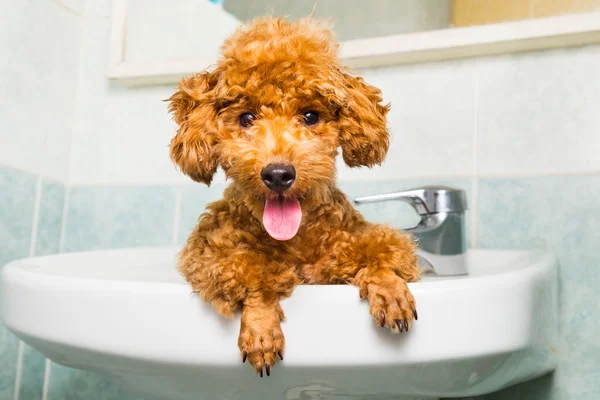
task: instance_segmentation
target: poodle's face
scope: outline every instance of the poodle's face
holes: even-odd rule
[[[337,47],[329,31],[310,21],[290,22],[265,18],[241,29],[223,45],[223,57],[214,71],[201,73],[181,81],[178,92],[171,97],[170,109],[180,127],[171,144],[171,157],[188,176],[209,185],[219,165],[247,196],[264,200],[265,205],[263,221],[266,229],[275,239],[286,240],[294,236],[301,221],[301,202],[306,199],[313,202],[326,201],[328,190],[335,181],[335,158],[340,147],[345,161],[350,167],[371,166],[382,162],[388,149],[389,139],[385,116],[389,107],[381,105],[380,91],[364,83],[363,79],[350,76],[341,71],[336,56]]]

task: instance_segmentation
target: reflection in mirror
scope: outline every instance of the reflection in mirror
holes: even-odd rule
[[[224,8],[238,19],[242,21],[250,20],[258,16],[288,16],[293,19],[298,19],[312,14],[317,17],[330,19],[334,24],[335,30],[340,40],[346,40],[368,38],[412,32],[433,30],[446,28],[450,27],[451,13],[451,0],[280,0],[224,0]]]
[[[600,10],[600,0],[421,0],[214,0],[221,3],[227,11],[241,21],[247,21],[259,16],[288,16],[294,20],[312,14],[317,17],[331,20],[339,39],[346,40],[369,38],[406,33],[436,30],[454,27],[464,27],[562,15]]]

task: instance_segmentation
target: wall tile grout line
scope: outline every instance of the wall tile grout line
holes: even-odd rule
[[[337,183],[348,182],[353,182],[357,183],[368,182],[377,182],[427,179],[428,180],[436,179],[441,180],[466,179],[471,179],[475,178],[482,179],[524,179],[533,178],[556,177],[585,176],[595,176],[600,175],[600,170],[592,170],[588,171],[550,172],[543,172],[501,173],[492,173],[476,174],[475,172],[470,174],[446,175],[441,174],[433,175],[415,175],[395,177],[384,176],[380,178],[376,177],[368,179],[363,178],[357,179],[348,179],[338,180]],[[178,185],[182,188],[195,186],[192,184],[172,184],[163,182],[154,184],[134,182],[130,183],[120,182],[105,182],[103,183],[75,184],[69,185],[69,187],[86,188],[111,187],[143,187],[166,186],[174,186]],[[228,182],[214,182],[212,183],[228,184]]]
[[[35,255],[35,251],[37,239],[38,222],[39,218],[39,212],[41,200],[42,183],[43,177],[38,177],[36,184],[36,194],[34,206],[33,224],[32,225],[31,239],[29,252],[29,256],[32,257]]]
[[[48,396],[48,392],[50,379],[51,367],[51,361],[48,359],[46,359],[45,366],[44,380],[43,383],[42,400],[47,400]]]
[[[471,229],[471,247],[476,248],[478,245],[477,234],[478,218],[478,209],[479,203],[478,192],[479,188],[478,165],[478,159],[479,137],[480,136],[479,127],[480,97],[480,64],[479,60],[475,60],[474,65],[474,102],[473,125],[473,167],[472,165],[474,177],[472,182]]]
[[[61,225],[61,229],[59,243],[59,253],[64,252],[66,227],[68,210],[69,201],[71,188],[70,187],[66,187],[65,199],[63,205],[63,209]]]
[[[593,170],[591,171],[560,172],[546,173],[541,172],[531,173],[493,173],[479,174],[476,176],[480,179],[526,179],[535,178],[558,177],[565,177],[588,176],[595,176],[600,175],[600,171]]]
[[[36,183],[34,206],[30,239],[29,258],[35,256],[35,252],[39,217],[39,212],[41,201],[42,182],[43,178],[39,175],[36,181]],[[15,383],[14,387],[13,400],[18,400],[19,396],[22,376],[23,363],[24,344],[21,340],[19,340],[17,362],[15,368],[16,368]]]
[[[24,345],[23,341],[19,340],[18,347],[18,353],[16,365],[16,372],[14,390],[13,396],[13,400],[18,400],[19,398],[21,382],[22,370],[23,361]]]
[[[471,216],[472,214],[471,223],[471,248],[478,248],[478,227],[479,191],[479,178],[475,177],[472,184],[472,199]]]
[[[175,204],[174,217],[172,237],[172,242],[171,240],[172,245],[177,245],[178,237],[179,225],[181,212],[182,194],[182,189],[179,185],[177,188],[175,200]]]
[[[52,177],[24,168],[10,164],[2,162],[0,162],[0,167],[4,166],[10,169],[34,176],[48,181],[62,185],[67,185],[67,179],[61,179]]]
[[[68,212],[68,208],[70,195],[70,187],[66,185],[65,190],[65,198],[63,204],[60,238],[59,239],[59,253],[62,253],[64,251],[65,239],[66,225]],[[47,400],[50,377],[51,367],[51,361],[46,358],[44,377],[42,395],[42,400]]]
[[[83,16],[79,15],[77,16],[81,19],[80,29],[81,36],[78,48],[78,56],[75,85],[75,89],[73,99],[73,105],[70,116],[71,118],[70,124],[69,151],[68,176],[67,181],[65,185],[67,190],[67,197],[68,195],[68,191],[71,185],[73,164],[74,164],[73,155],[73,145],[77,123],[77,116],[80,106],[81,93],[83,89],[81,83],[83,80],[85,66],[83,60],[85,42],[84,40],[88,22],[85,16],[88,10],[89,4],[87,0],[84,5]],[[63,233],[61,230],[61,245],[58,252],[62,252],[62,243]],[[63,219],[65,214],[63,210]]]

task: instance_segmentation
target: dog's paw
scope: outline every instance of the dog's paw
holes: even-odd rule
[[[416,309],[416,302],[405,281],[397,275],[390,273],[371,277],[365,282],[359,286],[361,298],[368,298],[370,305],[370,313],[375,320],[377,325],[382,327],[386,326],[396,333],[408,332],[414,320],[418,319],[418,315]]]
[[[270,376],[272,367],[276,362],[277,358],[283,360],[283,356],[285,344],[284,336],[280,326],[279,317],[275,318],[242,321],[238,344],[243,362],[248,361],[254,368],[259,376],[262,377],[265,372],[267,376]]]

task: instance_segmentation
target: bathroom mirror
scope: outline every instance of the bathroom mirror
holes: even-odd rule
[[[308,15],[331,20],[339,40],[348,40],[368,38],[414,32],[448,28],[451,24],[451,16],[452,0],[276,0],[224,0],[223,5],[224,9],[242,21],[247,21],[259,16],[271,15],[280,16],[288,16],[293,19],[298,19]]]
[[[597,42],[600,28],[600,0],[360,0],[113,0],[112,23],[108,78],[127,83],[153,84],[176,82],[180,77],[206,69],[216,62],[221,44],[240,24],[259,16],[287,16],[294,20],[309,15],[330,20],[341,44],[340,58],[350,68],[367,68],[410,63],[415,63],[584,44]]]

